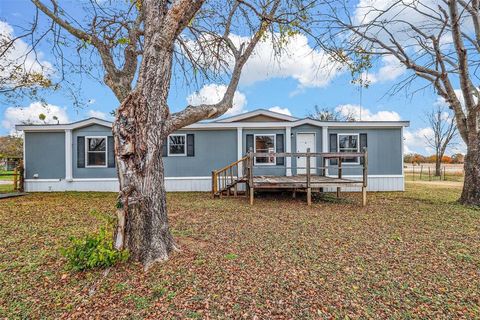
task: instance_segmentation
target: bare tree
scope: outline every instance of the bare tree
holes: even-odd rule
[[[447,148],[451,145],[453,140],[457,134],[457,131],[454,116],[451,116],[441,105],[437,105],[435,109],[427,114],[427,121],[430,127],[433,131],[433,136],[429,136],[425,135],[425,138],[429,146],[435,150],[435,176],[441,176],[441,162]]]
[[[187,0],[139,0],[114,3],[88,0],[75,15],[64,8],[55,0],[31,0],[37,10],[36,22],[39,13],[45,15],[51,23],[46,30],[39,31],[36,23],[31,24],[25,33],[30,39],[32,48],[48,34],[52,35],[52,41],[62,79],[68,79],[63,70],[68,64],[79,73],[88,75],[104,82],[113,92],[121,104],[116,111],[113,129],[120,190],[118,201],[118,223],[115,242],[116,249],[129,249],[132,258],[142,262],[145,268],[157,261],[165,260],[177,246],[169,230],[164,182],[164,171],[161,151],[165,140],[170,133],[200,120],[218,117],[231,108],[235,91],[239,83],[242,70],[258,42],[270,39],[277,55],[281,53],[281,45],[290,34],[307,30],[311,15],[315,14],[317,1],[277,0],[227,0],[223,1]],[[228,84],[225,94],[219,103],[187,106],[181,112],[171,113],[167,101],[173,78],[180,76],[194,82],[199,76],[203,79],[221,79]],[[62,44],[66,42],[75,45],[79,54],[77,61],[64,53]],[[39,32],[41,37],[32,37]]]
[[[355,121],[357,120],[352,110],[340,110],[337,108],[331,108],[325,107],[321,108],[317,105],[314,106],[314,111],[308,115],[309,118],[322,121]]]
[[[388,1],[370,2],[352,12],[349,2],[331,1],[329,13],[320,21],[327,24],[331,51],[340,61],[348,61],[358,52],[375,57],[389,56],[393,57],[411,72],[409,76],[398,83],[392,90],[394,94],[415,84],[417,78],[427,81],[426,87],[432,87],[440,97],[444,98],[454,113],[459,134],[467,146],[467,154],[465,160],[465,179],[460,202],[467,204],[480,205],[480,135],[476,123],[480,113],[478,72],[480,64],[480,1],[448,0],[433,1],[425,0],[392,0]]]

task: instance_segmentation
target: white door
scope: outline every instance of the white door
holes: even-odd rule
[[[296,153],[306,153],[308,148],[309,148],[312,153],[316,152],[315,143],[315,133],[297,133],[296,138]],[[297,157],[297,174],[306,174],[306,157]],[[316,172],[316,157],[311,157],[310,160],[310,172],[315,175]]]

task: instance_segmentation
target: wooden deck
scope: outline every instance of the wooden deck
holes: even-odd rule
[[[283,189],[308,188],[307,177],[303,175],[299,175],[295,176],[253,176],[253,187],[263,189]],[[324,176],[318,176],[312,175],[310,178],[310,188],[337,187],[344,187],[348,186],[361,187],[363,186],[363,181]]]
[[[362,193],[362,205],[366,205],[367,172],[368,162],[366,147],[363,152],[355,152],[341,153],[337,152],[311,153],[309,149],[304,153],[255,153],[251,151],[244,157],[232,163],[221,169],[212,171],[212,193],[214,197],[228,196],[232,194],[238,196],[238,185],[244,184],[250,203],[253,204],[255,193],[264,190],[282,189],[292,191],[294,196],[296,191],[305,191],[307,194],[307,204],[311,206],[312,200],[312,192],[324,191],[322,188],[336,188],[337,197],[340,197],[341,187],[357,187],[361,189]],[[270,157],[290,159],[284,167],[288,171],[294,168],[296,173],[300,169],[305,171],[305,174],[297,175],[255,175],[255,171],[254,161],[255,157],[272,158]],[[361,180],[355,180],[342,177],[343,168],[342,161],[347,158],[360,158],[360,167],[363,172]],[[304,157],[306,160],[306,167],[292,167],[288,165],[294,157]],[[311,157],[320,160],[321,166],[312,165]],[[336,178],[327,174],[330,167],[337,172]],[[330,165],[330,160],[335,160],[337,165]],[[265,165],[264,170],[268,169]]]

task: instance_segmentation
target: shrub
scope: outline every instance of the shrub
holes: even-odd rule
[[[107,232],[105,227],[101,227],[98,233],[90,234],[82,238],[70,237],[71,246],[63,249],[61,253],[68,259],[68,268],[75,271],[79,271],[96,268],[106,268],[112,266],[117,262],[126,261],[128,258],[128,251],[118,251],[113,248],[113,244],[111,234]]]

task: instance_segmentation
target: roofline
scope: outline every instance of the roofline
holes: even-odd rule
[[[179,130],[188,130],[190,129],[199,130],[218,129],[216,130],[225,129],[250,128],[255,129],[290,128],[297,127],[301,125],[308,124],[320,127],[339,128],[394,128],[409,127],[410,121],[322,121],[306,118],[295,121],[285,122],[199,122],[185,127]],[[29,132],[44,131],[51,131],[51,132],[77,129],[94,124],[96,124],[111,128],[112,122],[96,118],[90,118],[85,120],[75,122],[68,124],[55,124],[33,125],[15,125],[16,130]]]
[[[216,129],[239,128],[253,128],[257,129],[268,128],[292,128],[307,124],[313,125],[319,127],[340,128],[395,128],[410,127],[410,121],[321,121],[307,118],[295,121],[287,122],[226,122],[228,123],[210,122],[206,123],[198,122],[181,129]]]
[[[292,116],[277,112],[264,109],[256,109],[256,110],[237,115],[232,116],[214,121],[214,122],[219,123],[229,123],[242,120],[245,119],[259,115],[264,115],[287,121],[293,121],[300,120],[297,118]]]
[[[112,128],[112,122],[105,120],[93,117],[87,119],[66,124],[44,124],[22,125],[15,125],[15,129],[19,131],[27,131],[31,132],[40,131],[60,131],[71,130],[80,128],[94,124],[96,124],[107,127]]]

